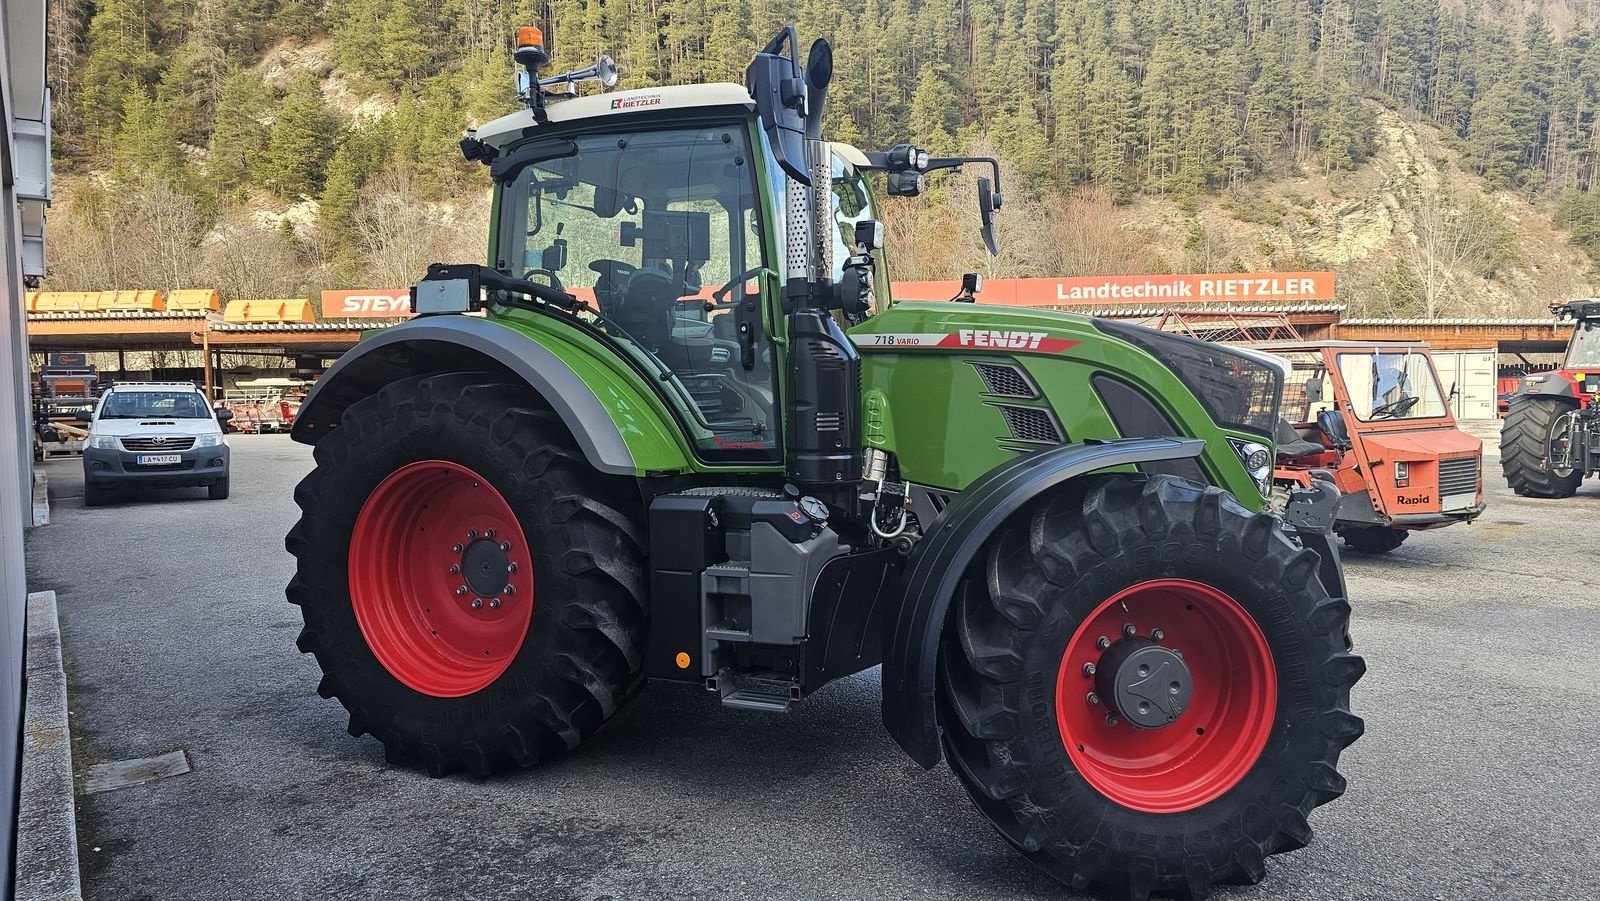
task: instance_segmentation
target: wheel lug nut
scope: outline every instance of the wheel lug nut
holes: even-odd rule
[[[501,605],[501,601],[497,598],[493,598],[489,600],[489,605],[491,609],[498,609]]]
[[[507,573],[513,574],[517,572],[519,568],[517,562],[510,562],[507,566]]]
[[[462,544],[457,543],[452,546],[452,552],[460,554],[464,549]]]
[[[1134,625],[1130,623],[1124,625],[1122,631],[1125,636],[1132,637],[1136,634],[1136,629]]]
[[[515,586],[510,585],[506,585],[504,588],[502,593],[508,596],[514,595],[516,591]]]
[[[1099,704],[1099,698],[1096,692],[1089,692],[1086,696],[1086,703],[1092,706]]]
[[[1115,727],[1119,721],[1117,716],[1114,714],[1108,714],[1106,718],[1106,725]]]
[[[1083,665],[1082,671],[1085,676],[1090,676],[1094,675],[1096,671],[1096,667],[1094,663],[1090,662]]]
[[[484,537],[488,539],[493,539],[496,533],[494,529],[490,528],[485,530]]]
[[[1165,638],[1164,630],[1157,628],[1152,630],[1151,636],[1152,640],[1159,642]]]
[[[449,568],[449,574],[458,574],[461,572],[461,568],[459,564],[452,564]]]
[[[469,541],[477,538],[477,534],[476,530],[472,529],[468,529],[466,532],[466,536]]]
[[[468,589],[464,586],[458,586],[455,590],[455,594],[458,596],[464,596],[468,593]]]
[[[1110,644],[1110,640],[1105,636],[1099,636],[1096,641],[1096,647],[1101,650],[1104,650],[1108,648]]]
[[[476,609],[483,607],[483,598],[474,598],[471,602],[471,608]]]
[[[504,542],[499,545],[500,550],[503,552],[509,552],[511,549],[511,544],[508,542]]]

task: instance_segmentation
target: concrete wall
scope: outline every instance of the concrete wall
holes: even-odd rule
[[[22,530],[31,520],[32,455],[29,428],[28,358],[24,306],[25,276],[42,275],[44,210],[49,194],[48,102],[44,79],[45,0],[4,0],[0,26],[0,145],[0,319],[0,376],[6,387],[0,391],[0,822],[4,831],[1,897],[11,897],[16,843],[18,760],[22,713],[22,674],[26,592]]]

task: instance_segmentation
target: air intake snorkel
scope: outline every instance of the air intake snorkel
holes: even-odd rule
[[[789,349],[789,426],[786,432],[790,480],[815,490],[823,486],[853,487],[862,477],[860,356],[828,311],[835,301],[832,280],[831,148],[821,137],[828,85],[833,74],[831,45],[819,39],[811,47],[803,73],[797,58],[797,35],[792,25],[780,31],[747,68],[746,83],[776,161],[787,176],[784,195],[785,307],[788,313]],[[786,44],[791,55],[781,55]]]

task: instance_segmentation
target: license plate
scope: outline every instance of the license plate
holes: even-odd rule
[[[1442,499],[1442,509],[1445,511],[1454,511],[1469,508],[1475,505],[1476,497],[1476,492],[1472,493],[1446,496]]]
[[[150,455],[138,455],[136,458],[136,464],[141,465],[169,465],[181,463],[182,458],[180,454],[152,454]]]

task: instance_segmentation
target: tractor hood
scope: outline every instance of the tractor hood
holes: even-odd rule
[[[1161,470],[1222,486],[1254,506],[1263,501],[1261,481],[1250,476],[1241,463],[1252,447],[1271,443],[1284,378],[1278,360],[1129,324],[1097,320],[1071,313],[957,302],[898,302],[847,332],[861,354],[867,444],[897,454],[901,472],[910,482],[961,491],[985,472],[1020,453],[1122,437],[1197,437],[1208,441],[1201,458]]]
[[[1453,427],[1438,427],[1400,431],[1369,432],[1360,435],[1371,463],[1428,460],[1437,458],[1481,454],[1482,440]]]

